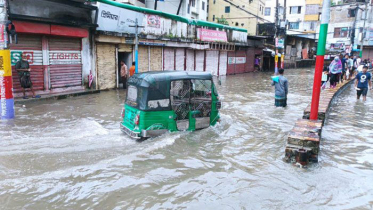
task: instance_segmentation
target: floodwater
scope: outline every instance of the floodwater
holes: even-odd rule
[[[120,114],[124,98],[124,90],[102,92],[98,94],[77,97],[55,101],[46,101],[16,106],[16,120],[0,124],[0,209],[273,209],[356,209],[373,209],[373,95],[370,91],[367,103],[356,102],[353,87],[346,90],[334,103],[332,111],[323,130],[319,163],[310,165],[307,169],[296,167],[283,161],[287,133],[291,130],[296,120],[301,117],[304,109],[311,100],[312,71],[304,69],[286,71],[290,86],[288,105],[286,109],[274,107],[274,92],[270,84],[270,73],[253,73],[222,78],[222,86],[218,86],[223,105],[221,112],[222,120],[220,124],[201,131],[173,133],[141,142],[134,141],[119,131]]]

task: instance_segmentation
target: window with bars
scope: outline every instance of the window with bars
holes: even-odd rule
[[[289,29],[299,29],[299,22],[289,22]]]
[[[230,13],[230,6],[226,6],[225,9],[225,13]]]
[[[341,27],[337,28],[334,28],[334,38],[347,37],[348,37],[348,31],[349,31],[347,27]]]
[[[290,8],[290,14],[301,14],[301,8],[303,7],[299,6],[293,6],[291,7]]]
[[[270,16],[271,14],[271,8],[270,7],[266,7],[265,10],[264,16],[265,15],[266,16]]]

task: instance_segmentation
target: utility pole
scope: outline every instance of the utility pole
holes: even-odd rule
[[[275,33],[274,37],[275,45],[275,73],[277,76],[278,72],[278,54],[277,45],[278,35],[277,37],[278,31],[278,20],[279,22],[278,12],[279,0],[276,0],[276,4],[275,19]]]
[[[158,0],[155,0],[154,9],[155,10],[157,10],[157,4]]]
[[[139,42],[138,37],[138,29],[140,28],[144,28],[144,26],[142,26],[138,25],[138,20],[136,17],[135,25],[128,26],[131,27],[135,27],[135,73],[138,73],[138,46]]]
[[[321,20],[319,36],[319,40],[317,48],[317,52],[314,79],[312,96],[311,107],[310,120],[318,120],[318,113],[320,94],[321,84],[321,80],[324,62],[325,49],[328,29],[328,25],[330,18],[330,0],[324,0],[323,3]]]
[[[183,2],[183,0],[180,0],[179,6],[178,7],[177,14],[178,16]]]
[[[0,117],[2,120],[13,119],[15,115],[14,110],[13,86],[12,81],[12,74],[11,65],[10,52],[9,47],[7,41],[8,41],[8,37],[6,28],[8,20],[7,7],[7,0],[0,0],[0,94],[0,110],[1,114]]]
[[[355,43],[355,39],[356,25],[357,20],[358,12],[360,8],[359,9],[359,5],[357,5],[357,7],[355,9],[355,20],[354,20],[351,32],[351,53],[353,53],[353,48]]]
[[[283,44],[284,42],[283,47],[283,52],[281,58],[281,68],[284,68],[284,61],[286,53],[286,37],[287,39],[286,29],[287,25],[286,24],[286,14],[287,0],[284,0],[283,18],[283,19],[285,26],[283,30],[283,41],[284,39]]]
[[[362,57],[363,50],[364,44],[364,40],[366,32],[367,31],[365,27],[366,23],[368,10],[367,9],[367,4],[369,3],[365,2],[365,15],[363,27],[363,32],[361,42],[360,53],[360,57]]]

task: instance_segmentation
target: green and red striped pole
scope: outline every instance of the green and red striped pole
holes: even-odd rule
[[[321,82],[322,73],[323,69],[326,43],[328,29],[328,25],[330,17],[330,0],[324,0],[323,3],[322,11],[321,20],[317,50],[316,63],[314,76],[314,80],[312,97],[311,108],[310,119],[313,120],[317,120],[318,118],[318,112],[320,96]]]

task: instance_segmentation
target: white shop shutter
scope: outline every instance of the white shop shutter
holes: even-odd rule
[[[198,50],[196,52],[196,71],[204,71],[204,51]]]
[[[226,51],[222,51],[220,52],[219,65],[219,75],[226,75],[227,73],[227,53]]]
[[[195,71],[194,64],[195,64],[194,59],[194,50],[187,50],[186,53],[186,71]]]
[[[164,48],[164,70],[175,70],[175,64],[174,66],[175,57],[174,48]]]
[[[213,75],[217,75],[218,71],[219,52],[220,51],[206,51],[206,72],[208,72],[212,74]]]
[[[55,88],[75,86],[82,86],[82,75],[81,46],[81,39],[79,38],[53,37],[49,37],[49,48],[50,78],[50,82],[51,88]]]
[[[174,70],[183,71],[184,71],[185,65],[184,66],[185,62],[185,52],[184,48],[177,48],[176,51],[176,69]]]

